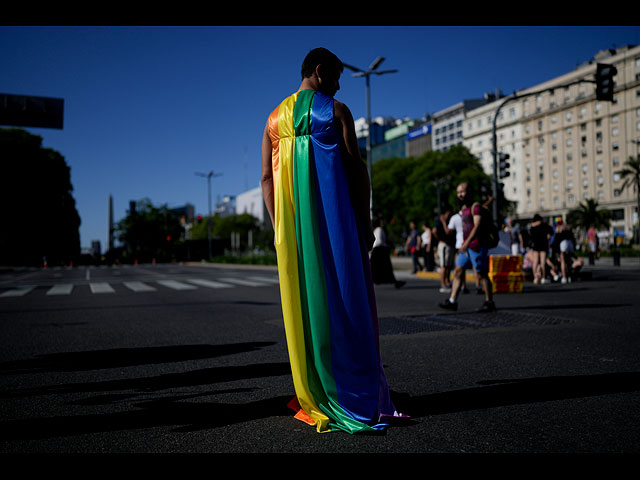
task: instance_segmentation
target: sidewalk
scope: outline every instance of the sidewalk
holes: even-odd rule
[[[415,274],[412,273],[413,266],[411,257],[392,257],[392,264],[395,272],[398,279],[405,279],[404,277],[425,279],[434,280],[439,280],[439,274],[436,265],[436,270],[429,272],[422,271]],[[583,271],[588,271],[592,269],[607,268],[636,269],[640,270],[640,257],[624,257],[620,258],[620,266],[614,266],[613,261],[613,257],[602,257],[596,260],[594,265],[589,265],[588,257],[584,257],[584,264]],[[474,281],[474,277],[472,273],[467,273],[467,281]]]

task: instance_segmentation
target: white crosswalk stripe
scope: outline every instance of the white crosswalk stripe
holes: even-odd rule
[[[73,289],[73,285],[71,284],[59,284],[52,287],[47,291],[46,295],[70,295]]]
[[[133,281],[129,282],[123,282],[123,285],[129,289],[135,292],[141,292],[156,291],[157,289],[151,286],[139,281]]]
[[[35,286],[19,286],[15,288],[4,292],[0,295],[0,297],[12,297],[23,296],[30,292],[31,290],[35,289]]]
[[[198,288],[195,286],[173,280],[159,280],[156,282],[166,287],[177,290],[192,290]]]
[[[254,280],[260,282],[265,282],[275,284],[279,284],[279,279],[276,277],[267,277],[251,276],[253,277],[248,277],[249,280]]]
[[[178,280],[164,279],[149,279],[145,281],[133,281],[115,282],[116,285],[122,285],[127,289],[136,293],[147,292],[157,292],[160,285],[173,290],[183,291],[196,290],[200,287],[215,289],[223,289],[243,287],[261,287],[278,285],[279,281],[278,276],[258,275],[239,278],[233,277],[225,277],[212,279],[202,278],[186,278]],[[117,292],[112,283],[95,281],[81,284],[63,283],[47,286],[46,296],[68,296],[77,291],[81,291],[88,286],[92,294],[112,294]],[[14,286],[0,293],[0,297],[23,297],[39,287],[35,285]],[[39,288],[45,288],[42,284]]]
[[[108,283],[104,282],[98,282],[94,283],[90,283],[89,285],[92,292],[92,293],[97,294],[108,293],[112,293],[116,292],[114,290]]]
[[[206,287],[211,288],[233,288],[233,285],[230,285],[226,283],[223,283],[209,280],[201,279],[188,279],[189,282],[197,285]]]
[[[269,285],[265,282],[259,282],[241,279],[235,278],[220,278],[219,280],[239,285],[246,286],[256,287]]]

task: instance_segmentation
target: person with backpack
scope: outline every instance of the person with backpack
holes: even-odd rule
[[[463,243],[458,252],[452,290],[450,298],[439,304],[442,309],[457,311],[457,298],[461,288],[462,276],[466,269],[473,267],[478,274],[485,293],[485,300],[478,312],[495,312],[496,308],[493,298],[492,284],[488,275],[489,259],[488,249],[494,247],[492,238],[495,230],[488,218],[489,213],[481,204],[473,202],[473,192],[470,184],[463,182],[457,186],[456,194],[461,206],[461,213],[463,228]]]

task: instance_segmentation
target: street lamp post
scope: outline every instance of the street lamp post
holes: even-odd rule
[[[379,75],[391,73],[395,73],[399,70],[396,69],[380,71],[376,70],[385,59],[384,57],[377,57],[369,67],[367,71],[365,71],[359,68],[342,63],[345,67],[355,72],[352,77],[365,77],[366,83],[366,98],[367,120],[367,129],[368,129],[366,145],[367,167],[370,183],[370,219],[373,220],[373,207],[372,184],[371,139],[372,130],[371,125],[370,100],[370,76],[373,74]]]
[[[223,174],[215,174],[212,170],[208,173],[195,172],[195,175],[207,178],[208,186],[208,208],[209,212],[208,221],[208,258],[211,259],[212,255],[212,218],[211,195],[211,178],[220,176]]]

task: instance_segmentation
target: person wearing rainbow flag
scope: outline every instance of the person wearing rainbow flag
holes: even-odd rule
[[[322,47],[309,52],[301,66],[302,81],[299,90],[286,98],[269,114],[263,135],[261,184],[264,198],[274,230],[274,243],[277,255],[282,309],[293,381],[296,395],[289,405],[296,412],[295,418],[315,426],[319,433],[338,430],[355,433],[385,430],[394,418],[407,418],[397,413],[391,399],[380,355],[377,310],[368,254],[375,240],[369,217],[369,180],[366,168],[359,154],[352,115],[346,105],[332,98],[340,88],[339,81],[344,66],[337,56]]]

